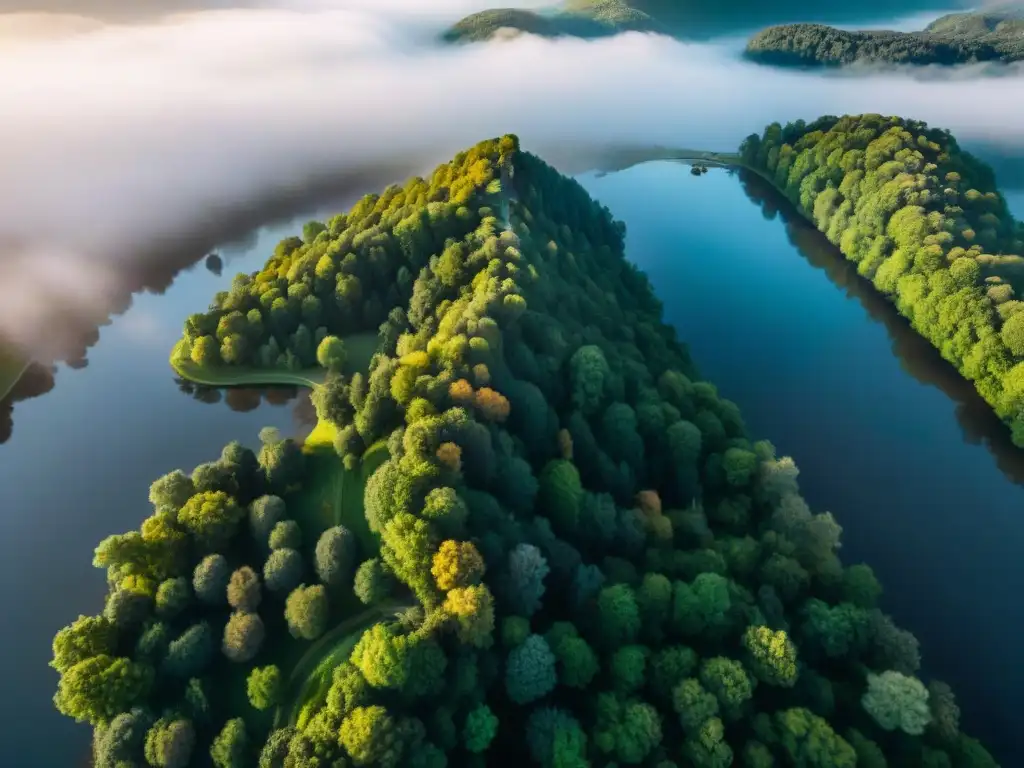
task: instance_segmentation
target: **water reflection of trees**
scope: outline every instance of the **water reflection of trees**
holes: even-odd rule
[[[299,388],[290,386],[263,388],[249,387],[213,387],[195,384],[181,378],[174,378],[179,391],[206,405],[223,403],[233,411],[242,413],[253,411],[265,403],[271,406],[282,407],[296,400],[309,399],[299,397],[300,392]]]
[[[65,362],[70,368],[81,369],[88,365],[88,351],[100,340],[99,330],[130,309],[135,295],[144,292],[161,295],[168,290],[179,274],[202,262],[212,250],[221,246],[221,267],[227,267],[232,257],[254,246],[262,228],[294,221],[303,214],[316,210],[344,210],[366,190],[376,190],[409,174],[406,162],[396,161],[342,177],[325,178],[280,192],[277,198],[229,214],[224,212],[203,222],[201,226],[180,236],[149,244],[138,253],[126,255],[117,265],[121,283],[105,305],[92,313],[48,307],[47,334],[53,349],[47,362]],[[44,394],[55,387],[52,373],[43,388],[39,379],[26,375],[25,381],[0,402],[0,444],[9,439],[13,431],[14,405],[18,401]],[[253,401],[244,394],[234,394],[227,404],[237,410],[249,410]],[[280,393],[263,396],[270,405],[282,405],[294,398],[294,393],[282,402]],[[221,397],[207,392],[195,396],[204,402],[219,402]]]
[[[742,186],[749,199],[760,207],[766,219],[780,218],[784,223],[789,240],[813,267],[824,270],[833,284],[842,289],[848,298],[856,299],[872,319],[885,327],[891,341],[893,353],[900,363],[901,368],[920,382],[937,388],[954,402],[956,418],[967,443],[984,445],[994,457],[1000,470],[1013,482],[1024,484],[1024,452],[1014,447],[1007,429],[975,390],[972,384],[962,377],[953,366],[943,359],[937,350],[914,330],[889,301],[882,297],[817,229],[795,211],[792,205],[763,179],[746,171],[740,171],[739,175]]]
[[[181,392],[200,402],[213,405],[223,403],[235,412],[248,412],[256,409],[265,403],[270,406],[281,407],[294,404],[292,411],[295,428],[295,436],[300,439],[304,439],[318,422],[315,409],[310,398],[310,389],[286,386],[264,388],[242,387],[228,387],[222,388],[199,385],[177,377],[175,381]]]
[[[13,430],[13,414],[15,403],[42,395],[53,389],[55,382],[55,367],[37,364],[31,364],[5,398],[0,401],[0,444],[7,442],[11,437]]]

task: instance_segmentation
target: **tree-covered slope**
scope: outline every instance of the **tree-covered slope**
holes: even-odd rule
[[[624,259],[624,227],[582,189],[506,137],[479,144],[424,178],[364,198],[351,211],[282,243],[262,271],[240,278],[207,312],[190,318],[174,355],[212,372],[237,369],[230,350],[244,348],[280,371],[309,362],[307,339],[324,328],[318,359],[329,371],[313,395],[321,422],[305,451],[269,432],[258,455],[232,444],[217,462],[157,480],[150,494],[155,509],[137,531],[105,540],[95,554],[112,587],[102,616],[80,618],[54,640],[59,711],[94,725],[97,768],[215,766],[440,768],[484,765],[706,767],[994,766],[982,745],[958,731],[958,709],[949,686],[921,676],[917,641],[877,607],[881,587],[868,566],[840,564],[840,524],[827,512],[814,513],[799,494],[796,465],[747,433],[738,408],[700,378],[642,273]],[[379,322],[378,348],[365,373],[345,373],[342,340]],[[346,496],[369,471],[362,500]]]
[[[995,184],[992,170],[962,150],[950,134],[915,121],[877,115],[824,117],[810,124],[769,125],[763,136],[748,136],[741,150],[744,160],[772,180],[815,224],[910,321],[970,381],[1012,429],[1015,444],[1024,445],[1024,303],[1016,298],[1024,287],[1024,225],[1014,220]]]
[[[472,42],[490,39],[503,30],[511,34],[524,33],[547,37],[577,37],[586,39],[603,37],[627,31],[655,32],[667,34],[668,30],[648,15],[635,9],[621,0],[571,0],[560,11],[545,14],[520,9],[500,8],[487,10],[469,15],[458,22],[445,32],[444,39],[450,42]]]
[[[749,1],[726,4],[705,0],[567,0],[555,9],[540,13],[517,9],[499,8],[472,14],[459,21],[444,35],[448,41],[479,41],[489,39],[502,29],[549,37],[571,36],[589,38],[633,30],[655,32],[683,38],[702,38],[733,32],[744,32],[763,25],[802,21],[839,22],[861,19],[867,16],[891,14],[891,5],[880,0],[870,0],[855,4],[835,0],[813,3],[797,0],[769,3]],[[902,4],[902,12],[941,7],[957,7],[955,0],[947,0],[938,4],[924,0],[914,0]]]
[[[823,25],[802,23],[769,27],[759,32],[748,41],[746,52],[747,58],[764,63],[786,66],[833,66],[857,63],[929,65],[950,65],[981,62],[1011,62],[1024,59],[1024,5],[1001,9],[948,15],[934,22],[920,32],[866,31],[849,31]]]

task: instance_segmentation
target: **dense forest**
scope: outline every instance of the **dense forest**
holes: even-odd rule
[[[762,136],[750,135],[740,148],[744,162],[763,173],[858,267],[858,272],[895,303],[900,312],[962,373],[1011,428],[1015,444],[1024,447],[1024,302],[1017,298],[1024,287],[1024,225],[1014,220],[997,188],[991,169],[962,150],[949,133],[912,120],[876,115],[823,117],[811,123],[771,124]]]
[[[775,26],[760,31],[749,40],[745,53],[748,58],[762,63],[789,66],[832,66],[858,63],[932,65],[950,65],[983,62],[1011,62],[1024,59],[1024,5],[1005,8],[946,15],[919,32],[871,31],[849,31],[819,24],[795,24]]]
[[[868,565],[839,562],[841,527],[829,512],[812,512],[800,494],[794,461],[748,435],[738,407],[701,379],[644,275],[624,258],[624,227],[582,189],[507,137],[480,143],[424,178],[365,197],[347,212],[282,242],[261,272],[240,276],[206,313],[190,316],[172,358],[212,377],[248,365],[321,366],[327,375],[312,394],[320,422],[303,447],[265,429],[258,453],[231,443],[215,461],[158,479],[149,491],[153,510],[137,531],[108,537],[94,553],[111,586],[101,615],[80,617],[53,640],[57,709],[94,727],[95,766],[315,768],[537,765],[552,768],[616,766],[990,767],[996,765],[981,744],[958,730],[959,707],[949,686],[922,675],[918,642],[878,607],[882,588]],[[347,353],[351,341],[376,325],[376,351],[360,371]]]
[[[627,31],[655,32],[682,38],[704,38],[733,31],[745,31],[767,24],[795,21],[849,21],[874,13],[890,13],[891,7],[880,0],[869,0],[853,5],[836,0],[814,3],[792,0],[767,4],[762,2],[744,2],[725,5],[707,0],[567,0],[553,9],[540,12],[511,8],[497,8],[471,14],[453,25],[443,36],[448,42],[488,40],[501,30],[510,30],[547,37],[571,36],[585,38],[600,37]],[[909,12],[917,8],[955,7],[955,2],[938,3],[912,0],[903,4],[903,11]]]

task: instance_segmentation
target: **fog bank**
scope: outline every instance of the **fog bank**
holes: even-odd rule
[[[607,144],[657,144],[727,150],[770,121],[869,111],[906,115],[951,129],[961,141],[984,140],[1018,156],[1024,148],[1024,79],[1019,75],[979,80],[920,79],[904,72],[841,79],[775,70],[738,61],[733,50],[636,34],[592,42],[528,38],[477,46],[439,48],[435,33],[466,13],[486,6],[477,0],[445,0],[426,7],[412,0],[264,0],[248,8],[217,8],[124,25],[50,16],[36,37],[4,35],[12,19],[0,15],[0,93],[5,107],[0,136],[0,279],[9,288],[0,310],[0,332],[51,355],[49,320],[57,303],[61,314],[103,312],[136,264],[169,252],[199,231],[215,232],[219,223],[317,186],[344,185],[346,176],[383,182],[422,172],[482,138],[514,131],[531,151],[565,158],[565,151],[590,152]]]

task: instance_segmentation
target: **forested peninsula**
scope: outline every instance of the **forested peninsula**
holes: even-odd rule
[[[879,291],[968,379],[1011,429],[1014,443],[1024,447],[1024,302],[1018,298],[1024,286],[1024,225],[1014,220],[996,187],[993,171],[960,148],[950,133],[913,120],[875,115],[823,117],[811,123],[770,124],[762,136],[751,135],[741,145],[742,160],[778,187]]]
[[[773,26],[758,32],[747,43],[744,55],[751,60],[771,65],[806,67],[869,64],[953,65],[986,62],[1009,63],[1024,59],[1024,4],[1002,8],[943,16],[919,32],[869,31],[850,31],[824,25],[803,23]]]
[[[624,258],[624,227],[582,189],[507,137],[478,144],[424,178],[365,197],[350,210],[281,242],[261,272],[237,277],[207,312],[189,316],[171,362],[184,376],[207,380],[300,375],[312,379],[319,424],[302,446],[265,429],[257,453],[232,442],[215,461],[159,478],[150,489],[151,512],[138,529],[100,542],[93,563],[106,571],[110,591],[101,615],[79,617],[53,640],[59,711],[93,726],[96,768],[213,766],[435,768],[483,765],[709,767],[995,766],[983,746],[958,730],[959,710],[950,687],[922,672],[917,640],[877,607],[882,588],[868,565],[839,562],[840,525],[829,512],[813,512],[800,495],[794,461],[747,434],[739,409],[702,378],[669,325],[646,277]]]

